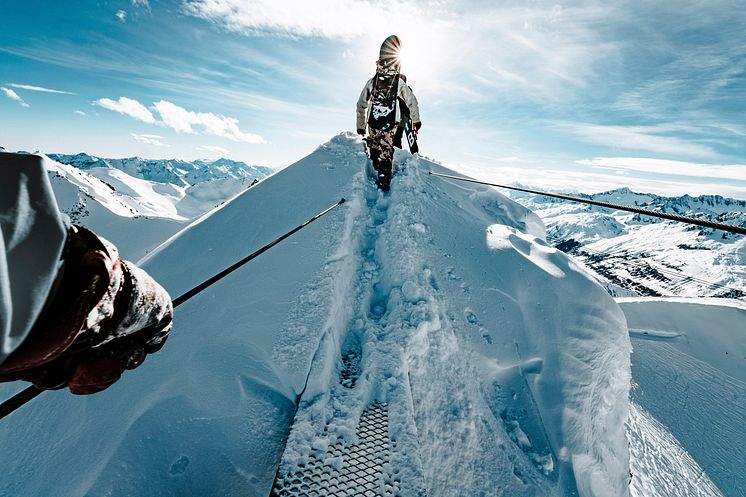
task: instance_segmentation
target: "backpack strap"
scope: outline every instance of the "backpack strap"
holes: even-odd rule
[[[399,72],[390,76],[381,74],[377,72],[374,77],[371,98],[371,109],[368,120],[368,125],[373,129],[385,131],[392,129],[396,124],[396,116],[397,100],[399,92]]]

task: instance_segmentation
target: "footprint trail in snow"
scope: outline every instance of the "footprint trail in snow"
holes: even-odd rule
[[[336,374],[331,375],[328,396],[319,396],[301,401],[272,493],[273,496],[350,495],[412,496],[425,494],[410,395],[402,369],[403,355],[396,345],[387,344],[386,316],[390,290],[381,278],[381,263],[378,256],[380,235],[386,228],[390,197],[382,195],[372,183],[359,180],[358,194],[365,206],[355,223],[362,234],[355,242],[358,247],[356,278],[354,297],[351,302],[353,311],[346,330],[341,334]]]
[[[536,294],[531,285],[545,286],[551,277],[571,288],[601,292],[590,279],[579,273],[565,256],[552,249],[537,235],[543,227],[530,213],[491,193],[427,180],[430,162],[398,153],[391,193],[383,196],[361,171],[353,182],[334,278],[329,317],[320,329],[319,341],[273,488],[273,496],[341,495],[458,497],[464,495],[545,497],[579,495],[573,465],[568,450],[582,455],[581,477],[586,488],[615,485],[612,495],[625,495],[627,474],[619,450],[625,450],[621,409],[609,409],[584,390],[625,391],[624,375],[591,375],[593,368],[572,371],[560,361],[579,354],[569,365],[600,362],[599,367],[623,362],[625,336],[619,331],[610,299],[583,306],[565,303],[566,292]],[[558,412],[583,429],[584,439],[562,428]],[[576,334],[593,354],[574,346]],[[604,334],[606,342],[596,344],[587,337]],[[601,452],[607,461],[592,455]]]

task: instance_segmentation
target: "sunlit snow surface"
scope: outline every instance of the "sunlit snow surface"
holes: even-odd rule
[[[333,434],[351,438],[360,413],[374,401],[389,405],[389,435],[398,439],[400,450],[391,455],[410,491],[421,482],[429,496],[466,495],[571,495],[576,488],[582,496],[622,496],[628,493],[626,420],[630,379],[630,343],[622,310],[582,268],[543,240],[543,225],[533,213],[490,189],[429,177],[426,171],[450,172],[429,161],[397,153],[398,171],[389,196],[381,195],[365,174],[365,158],[358,138],[342,134],[307,157],[197,220],[149,256],[143,266],[176,296],[345,196],[347,203],[177,309],[174,333],[165,348],[108,390],[92,397],[74,397],[65,392],[48,392],[0,424],[1,495],[123,496],[128,495],[268,495],[280,462],[292,465],[328,443],[318,430],[327,425]],[[630,431],[651,442],[632,446],[632,453],[669,454],[679,446],[693,454],[695,435],[656,412],[656,395],[636,398]],[[671,479],[641,478],[651,461],[642,457],[632,463],[635,495],[683,495]],[[341,384],[342,355],[350,349],[360,351],[359,377],[351,390]],[[698,463],[716,483],[715,465],[701,455],[691,465],[685,455],[679,475],[695,475]],[[6,395],[20,386],[0,387]],[[634,379],[643,389],[644,377]]]
[[[255,177],[203,179],[194,185],[164,183],[131,176],[121,170],[111,167],[88,167],[84,170],[70,165],[59,163],[47,158],[45,163],[60,210],[70,218],[71,222],[85,226],[115,243],[124,259],[136,261],[185,226],[193,219],[212,209],[231,197],[247,189]],[[255,171],[260,179],[267,175],[266,168]]]
[[[631,405],[628,425],[630,444],[630,467],[631,475],[630,486],[633,497],[666,497],[670,496],[693,497],[719,497],[723,495],[713,483],[701,467],[662,424],[633,401]]]

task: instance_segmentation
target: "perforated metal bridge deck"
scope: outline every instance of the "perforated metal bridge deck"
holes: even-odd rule
[[[393,497],[399,494],[400,482],[395,475],[388,474],[387,468],[390,457],[387,404],[377,403],[368,407],[362,415],[356,431],[359,442],[354,444],[347,443],[340,439],[333,445],[328,448],[323,456],[312,455],[309,463],[296,472],[285,475],[278,473],[272,492],[271,497],[314,497],[327,496],[346,497],[350,496],[383,497]]]

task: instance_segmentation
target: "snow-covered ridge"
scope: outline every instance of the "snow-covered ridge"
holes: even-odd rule
[[[432,178],[426,171],[451,172],[429,161],[398,153],[391,194],[383,196],[365,175],[366,163],[359,137],[339,135],[313,153],[206,214],[156,250],[142,265],[176,296],[344,196],[349,202],[178,308],[173,334],[165,348],[108,390],[91,397],[74,397],[61,390],[46,394],[29,407],[30,416],[10,416],[0,427],[0,465],[8,476],[0,481],[0,495],[155,495],[268,495],[279,466],[290,467],[338,440],[354,441],[349,429],[371,402],[386,403],[389,411],[392,463],[402,488],[423,487],[431,497],[477,495],[627,497],[627,445],[624,432],[630,376],[630,344],[621,310],[580,265],[544,241],[541,221],[528,210],[491,189]],[[357,382],[343,384],[344,357],[348,351],[359,351]],[[29,468],[46,468],[34,478],[26,478]]]
[[[113,159],[96,157],[85,153],[74,154],[76,155],[48,154],[50,158],[58,162],[70,165],[83,170],[89,170],[93,168],[112,168],[120,170],[134,177],[161,183],[169,183],[180,186],[187,186],[207,181],[226,178],[260,180],[274,172],[274,170],[265,166],[249,165],[243,162],[223,158],[212,161],[206,160],[187,161],[175,159],[145,159],[137,157]]]

